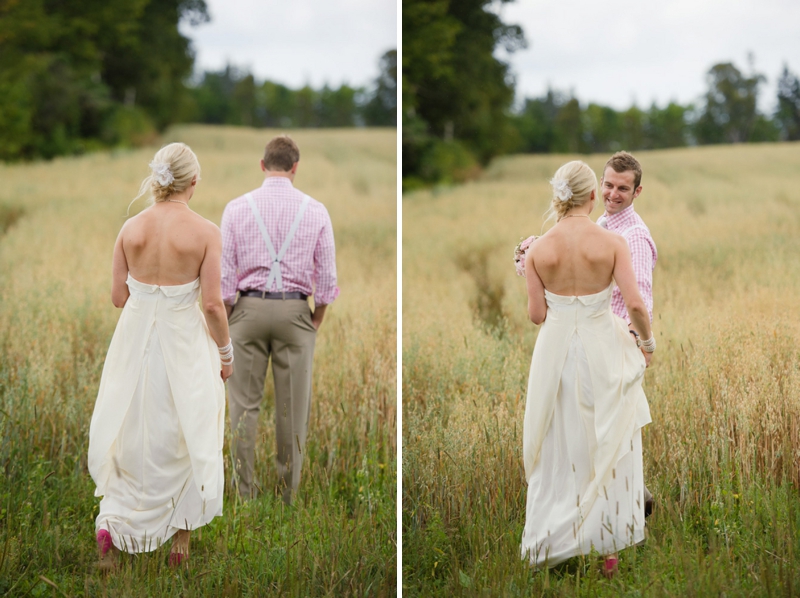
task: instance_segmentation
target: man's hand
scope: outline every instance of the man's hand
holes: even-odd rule
[[[317,305],[312,315],[312,324],[317,331],[321,325],[324,318],[325,312],[328,305]]]

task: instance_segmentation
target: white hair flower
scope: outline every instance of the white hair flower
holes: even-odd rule
[[[154,180],[162,187],[168,187],[175,179],[170,169],[169,164],[161,162],[152,161],[149,165],[152,170]]]
[[[552,185],[555,198],[562,202],[565,202],[572,198],[573,194],[568,182],[566,180],[554,178],[550,180],[550,184]]]

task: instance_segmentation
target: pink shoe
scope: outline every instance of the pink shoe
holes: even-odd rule
[[[112,539],[110,534],[108,530],[102,529],[97,532],[96,538],[100,557],[101,560],[106,555],[113,545]]]
[[[170,567],[177,568],[185,561],[188,563],[188,555],[183,555],[185,554],[174,552],[176,553],[170,552],[168,562]]]
[[[619,562],[617,557],[612,556],[605,558],[603,566],[603,574],[606,578],[610,579],[614,577],[617,572],[618,568],[618,562]]]

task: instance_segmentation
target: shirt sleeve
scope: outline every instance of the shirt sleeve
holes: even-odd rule
[[[633,268],[639,290],[646,305],[651,322],[653,318],[653,295],[652,291],[653,273],[656,258],[654,244],[647,234],[644,231],[636,230],[630,233],[627,239],[631,254]]]
[[[224,210],[221,223],[222,245],[221,268],[221,287],[223,302],[231,306],[235,303],[238,283],[236,253],[236,241],[234,231],[232,210],[230,204]]]
[[[324,209],[324,224],[320,232],[314,252],[314,273],[313,278],[315,291],[314,296],[316,305],[327,305],[333,302],[339,295],[339,289],[337,285],[337,273],[336,268],[334,239],[332,226],[328,212]]]

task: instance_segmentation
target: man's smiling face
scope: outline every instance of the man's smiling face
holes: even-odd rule
[[[619,173],[612,168],[607,166],[603,175],[601,182],[601,186],[605,209],[608,215],[614,215],[624,210],[630,206],[642,190],[641,186],[634,188],[634,182],[635,174],[632,170]]]

